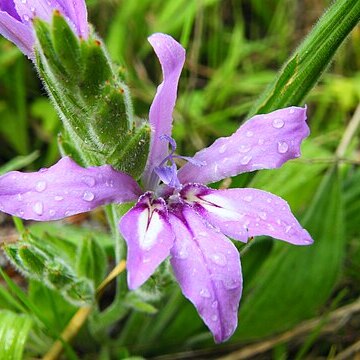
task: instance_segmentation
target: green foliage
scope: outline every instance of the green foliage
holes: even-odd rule
[[[55,290],[62,294],[66,300],[75,305],[80,306],[94,302],[95,292],[94,281],[99,282],[97,265],[101,265],[100,275],[106,270],[103,252],[98,253],[100,261],[93,265],[93,268],[87,272],[84,271],[84,264],[89,264],[89,257],[95,253],[89,255],[89,251],[81,252],[76,253],[76,246],[69,242],[49,236],[45,236],[41,239],[36,237],[29,233],[25,233],[21,241],[14,244],[6,244],[4,247],[5,252],[9,259],[26,277],[43,283],[51,289]],[[74,270],[74,261],[76,261],[78,272]]]
[[[339,278],[344,258],[346,241],[344,230],[343,207],[340,180],[336,169],[332,169],[324,178],[305,216],[303,223],[315,240],[314,244],[309,247],[298,248],[290,245],[277,243],[260,270],[246,289],[245,300],[242,304],[239,316],[240,323],[234,339],[250,339],[256,337],[265,336],[285,329],[308,317],[314,316],[316,312],[327,300]]]
[[[23,315],[19,315],[15,313],[8,311],[1,310],[0,313],[0,352],[2,360],[19,360],[23,359],[23,351],[29,332],[31,328],[32,324],[30,317]]]
[[[351,0],[347,1],[338,1],[334,3],[318,22],[312,31],[291,57],[281,70],[277,78],[259,98],[259,99],[252,108],[250,114],[270,112],[278,108],[300,104],[311,89],[318,80],[332,59],[338,48],[352,29],[356,26],[360,18],[360,2],[356,0]]]

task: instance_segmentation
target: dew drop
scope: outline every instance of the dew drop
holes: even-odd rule
[[[289,111],[290,114],[293,114],[295,111],[295,109],[291,108]]]
[[[35,13],[35,9],[36,11],[35,7],[32,6],[30,9],[32,13]]]
[[[27,3],[27,0],[21,0],[22,3],[25,4]]]
[[[30,20],[29,16],[25,14],[23,17],[24,21],[28,22]]]
[[[259,216],[262,220],[266,220],[267,218],[267,213],[265,212],[261,212],[260,211]]]
[[[178,258],[183,259],[183,260],[188,258],[188,253],[186,248],[182,248],[178,253]]]
[[[54,197],[55,201],[62,201],[64,198],[61,196],[56,196]]]
[[[277,118],[273,120],[272,125],[274,128],[279,129],[283,127],[285,123],[284,122],[282,119],[278,118]]]
[[[285,228],[285,233],[289,233],[291,231],[292,227],[293,226],[289,225]]]
[[[241,146],[240,144],[239,151],[239,152],[244,153],[246,153],[250,151],[251,147],[252,146],[248,145],[242,144]]]
[[[223,282],[225,288],[229,290],[232,290],[238,288],[240,286],[239,282],[235,279],[224,279]]]
[[[25,211],[21,210],[18,212],[19,216],[20,217],[24,216],[24,212]]]
[[[286,153],[288,151],[289,147],[287,143],[285,142],[279,142],[278,145],[278,152],[282,154]]]
[[[247,202],[251,202],[253,199],[254,198],[250,195],[246,196],[245,195],[244,200]]]
[[[246,132],[246,136],[249,137],[251,137],[255,134],[253,132],[249,130],[249,131]]]
[[[88,191],[85,191],[82,198],[83,198],[83,200],[90,202],[93,200],[94,200],[95,196],[92,192]]]
[[[261,138],[261,139],[258,140],[258,144],[261,145],[263,145],[265,141],[265,140]]]
[[[39,201],[40,202],[36,202],[33,206],[33,209],[36,214],[40,216],[43,214],[43,203]]]
[[[56,212],[54,211],[56,210],[51,209],[50,211],[49,209],[49,214],[50,216],[54,216]]]
[[[272,201],[272,199],[271,198],[267,198],[266,202],[267,200],[267,203],[271,203]]]
[[[20,194],[16,194],[18,195],[16,196],[18,201],[22,201],[23,199],[22,194],[18,193]]]
[[[39,192],[41,192],[45,190],[47,186],[47,183],[44,181],[38,181],[36,184],[35,189]]]
[[[211,316],[211,320],[215,322],[216,321],[218,320],[218,316],[214,314],[214,315]]]
[[[217,308],[218,306],[218,301],[214,301],[211,305],[212,308]]]
[[[95,185],[96,181],[93,177],[89,176],[83,176],[81,179],[83,183],[84,183],[90,187],[93,187]]]
[[[150,258],[144,258],[142,262],[145,264],[149,263],[151,260]]]
[[[202,290],[201,288],[200,295],[201,297],[206,298],[210,298],[211,296],[211,295],[208,289],[204,288]]]
[[[226,151],[227,145],[225,144],[221,146],[219,150],[219,153],[222,154]]]
[[[224,255],[220,253],[216,254],[212,254],[210,257],[211,260],[216,264],[221,266],[225,266],[227,263],[227,261],[225,255]]]
[[[247,165],[250,161],[252,158],[251,156],[244,156],[240,161],[241,164],[243,165]]]

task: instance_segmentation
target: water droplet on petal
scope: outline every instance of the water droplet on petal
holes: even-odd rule
[[[295,111],[295,109],[291,108],[289,111],[290,114],[293,114]]]
[[[265,141],[265,140],[261,138],[261,139],[258,140],[258,144],[261,145],[263,145]]]
[[[273,120],[272,125],[275,128],[279,129],[283,127],[285,123],[284,122],[282,119],[278,118],[277,118]]]
[[[29,16],[25,14],[23,17],[24,21],[28,22],[30,20]]]
[[[145,264],[150,262],[152,260],[149,258],[144,258],[142,262]]]
[[[211,295],[208,289],[204,288],[202,290],[201,288],[200,295],[201,297],[206,298],[210,298],[211,296]]]
[[[244,153],[246,153],[250,151],[251,147],[250,145],[242,144],[241,146],[240,144],[239,151],[239,152]]]
[[[51,209],[50,211],[49,209],[49,214],[50,216],[54,216],[56,212],[54,211],[56,210]]]
[[[267,203],[271,203],[272,201],[271,197],[270,199],[269,197],[267,200]]]
[[[93,187],[95,185],[96,181],[93,177],[89,176],[83,176],[81,179],[83,182],[84,183],[90,187]]]
[[[226,256],[221,253],[217,253],[219,254],[212,254],[210,257],[211,260],[216,264],[221,266],[225,266],[227,263]]]
[[[289,233],[291,231],[292,227],[293,226],[289,225],[285,228],[285,233]]]
[[[227,147],[227,145],[225,144],[221,146],[219,150],[220,155],[221,154],[225,152]]]
[[[35,189],[39,192],[41,192],[45,190],[47,186],[47,183],[44,181],[38,181],[36,184]]]
[[[267,213],[265,212],[261,212],[260,211],[259,216],[262,220],[266,220],[267,218]]]
[[[18,195],[16,196],[18,201],[22,201],[23,199],[22,194],[18,193],[20,194],[16,194]]]
[[[253,199],[254,198],[250,195],[246,196],[245,195],[244,200],[247,202],[251,202]]]
[[[254,133],[253,132],[249,130],[249,131],[246,132],[246,136],[248,137],[252,137]]]
[[[36,214],[40,216],[43,214],[43,203],[39,201],[37,202],[33,205],[33,209]]]
[[[223,282],[225,288],[229,290],[232,290],[238,288],[240,285],[239,281],[238,281],[235,279],[224,279]]]
[[[188,258],[188,253],[186,248],[182,248],[178,253],[178,256],[177,257],[181,259],[183,259],[183,260]]]
[[[20,217],[24,216],[24,212],[25,211],[21,210],[18,212],[19,216]]]
[[[94,200],[95,196],[92,192],[88,191],[85,191],[82,198],[83,198],[83,200],[90,202],[93,200]]]
[[[54,197],[55,201],[62,201],[64,198],[61,196],[56,196]]]
[[[214,301],[211,305],[212,308],[217,308],[218,306],[218,301]]]
[[[218,316],[214,314],[214,315],[211,316],[211,320],[215,322],[216,321],[218,320]]]
[[[27,3],[27,0],[21,0],[22,3],[25,4]]]
[[[285,142],[279,142],[278,145],[278,152],[282,154],[286,153],[288,151],[289,147],[287,143]]]
[[[252,158],[251,156],[244,156],[240,161],[241,164],[243,165],[247,165],[250,161]]]

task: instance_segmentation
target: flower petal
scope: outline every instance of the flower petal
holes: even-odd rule
[[[238,189],[216,190],[211,189],[202,185],[186,185],[181,192],[182,198],[189,204],[211,224],[217,228],[223,233],[232,238],[246,242],[249,237],[264,235],[270,236],[297,245],[310,245],[313,241],[307,230],[303,229],[291,212],[289,205],[281,198],[265,191],[250,188]]]
[[[185,59],[185,49],[169,35],[158,33],[149,37],[149,41],[159,59],[162,68],[163,76],[163,81],[159,86],[150,109],[149,119],[152,129],[152,135],[148,160],[146,169],[143,177],[146,188],[150,189],[155,186],[156,178],[154,179],[153,169],[160,164],[163,159],[167,156],[168,150],[168,144],[160,139],[160,136],[166,135],[170,136],[172,129],[172,115],[176,100],[178,83],[180,75]]]
[[[34,40],[32,29],[19,21],[8,13],[0,10],[0,34],[12,42],[27,56],[32,59],[34,58],[33,50]]]
[[[280,167],[285,162],[289,160],[300,156],[300,145],[303,139],[309,135],[309,129],[306,123],[306,108],[294,107],[280,109],[268,114],[260,115],[255,116],[242,125],[234,134],[229,137],[224,137],[217,140],[209,147],[202,150],[195,154],[194,159],[207,163],[202,167],[200,172],[197,167],[190,163],[185,164],[179,171],[178,175],[180,182],[184,184],[192,182],[205,184],[214,182],[246,172],[262,169],[268,169]]]
[[[1,1],[0,2],[0,11],[6,12],[7,13],[14,18],[20,21],[22,20],[20,18],[16,11],[15,7],[14,2],[13,0],[3,0]]]
[[[27,1],[16,0],[15,5],[17,12],[24,23],[28,22],[35,17],[37,17],[47,22],[51,22],[54,10],[60,11],[70,22],[70,23],[74,28],[79,36],[86,38],[88,37],[89,29],[87,21],[87,11],[85,3],[83,0],[78,0],[74,1],[70,0],[49,0],[45,1],[41,0],[25,0]]]
[[[89,211],[101,205],[113,202],[122,203],[136,200],[141,191],[137,184],[129,175],[115,171],[109,164],[97,167],[82,168],[69,158],[65,157],[56,164],[48,169],[44,169],[34,173],[25,173],[14,171],[0,177],[0,211],[26,219],[31,219],[40,221],[55,220],[79,213]]]
[[[168,218],[168,214],[165,201],[161,198],[153,200],[152,194],[148,192],[142,196],[137,204],[122,217],[119,226],[120,231],[127,243],[128,249],[127,261],[128,279],[128,285],[130,289],[135,289],[142,285],[153,273],[160,263],[165,260],[170,253],[170,249],[173,245],[174,238]]]
[[[89,32],[89,26],[87,20],[87,10],[86,5],[84,0],[58,0],[64,9],[66,16],[72,21],[75,26],[77,30],[78,35],[86,39],[88,38]]]
[[[236,248],[225,236],[206,225],[204,221],[187,205],[179,205],[170,212],[170,220],[175,236],[175,243],[171,251],[171,261],[175,275],[184,295],[194,304],[199,314],[213,334],[216,342],[226,341],[236,329],[238,316],[238,307],[242,290],[242,278],[239,254]]]
[[[54,10],[58,10],[63,12],[62,6],[55,0],[25,0],[27,1],[19,0],[14,0],[16,10],[23,22],[25,23],[29,22],[29,26],[33,27],[30,20],[36,17],[48,22],[51,22]]]

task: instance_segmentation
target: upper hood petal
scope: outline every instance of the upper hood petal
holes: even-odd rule
[[[157,91],[150,109],[149,118],[152,130],[152,135],[148,160],[143,177],[146,189],[152,189],[156,185],[152,179],[154,167],[158,166],[168,153],[168,142],[162,141],[160,137],[166,135],[171,136],[173,116],[173,112],[175,105],[177,94],[178,81],[185,61],[185,51],[181,45],[170,36],[160,33],[156,33],[149,37],[149,41],[159,59],[162,68],[163,76],[163,81],[158,87]]]

